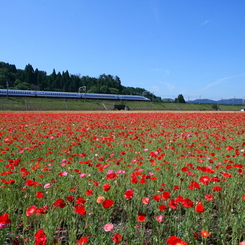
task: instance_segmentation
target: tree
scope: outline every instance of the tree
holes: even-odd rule
[[[26,66],[24,72],[24,77],[23,81],[28,83],[29,84],[33,83],[34,77],[34,71],[33,67],[29,64],[27,65]]]
[[[179,94],[177,99],[176,97],[175,99],[175,103],[186,103],[186,102],[182,94]]]
[[[26,82],[20,82],[22,81],[18,82],[18,83],[14,88],[17,90],[29,90],[30,88],[30,84],[29,84]]]

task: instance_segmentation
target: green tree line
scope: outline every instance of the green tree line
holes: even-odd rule
[[[34,70],[31,64],[27,64],[24,70],[17,69],[15,65],[3,62],[0,62],[0,89],[6,89],[6,82],[8,82],[9,89],[24,90],[34,90],[49,91],[78,92],[80,87],[86,87],[86,92],[89,93],[121,94],[134,95],[142,95],[145,90],[144,88],[132,87],[127,87],[122,85],[119,77],[115,76],[102,74],[98,78],[86,76],[74,75],[70,74],[68,71],[56,72],[54,68],[53,71],[50,75],[47,75],[47,72],[36,69]],[[153,95],[146,94],[143,96],[151,98],[153,97],[154,101],[159,101],[162,99]]]

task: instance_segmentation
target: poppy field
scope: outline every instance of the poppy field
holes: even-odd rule
[[[66,244],[135,244],[144,245],[148,244],[185,245],[216,244],[245,245],[245,168],[245,114],[240,112],[234,113],[211,112],[207,113],[173,113],[127,112],[68,113],[0,113],[0,244],[33,244],[37,245]]]

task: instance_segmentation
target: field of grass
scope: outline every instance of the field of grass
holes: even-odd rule
[[[0,111],[50,111],[54,110],[65,111],[91,111],[95,110],[99,111],[108,110],[113,110],[115,105],[119,104],[123,104],[127,105],[130,110],[138,111],[139,110],[162,110],[169,111],[167,110],[188,111],[213,111],[212,104],[188,104],[190,103],[182,104],[176,103],[154,102],[124,101],[98,100],[65,99],[45,98],[30,98],[20,97],[22,98],[14,97],[9,97],[9,100],[5,97],[0,97]],[[245,106],[231,105],[217,105],[223,111],[239,111]]]
[[[21,113],[1,112],[0,117],[0,244],[29,245],[73,245],[90,244],[159,245],[245,245],[245,192],[244,185],[245,167],[245,114],[237,112],[201,112],[197,113],[143,112],[137,113],[133,112],[92,112]]]

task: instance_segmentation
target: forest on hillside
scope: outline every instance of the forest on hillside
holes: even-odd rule
[[[137,88],[123,86],[119,77],[115,76],[102,74],[98,78],[86,76],[76,75],[70,74],[68,71],[56,72],[54,68],[53,71],[50,75],[47,75],[47,72],[36,69],[34,69],[31,64],[27,64],[24,70],[17,69],[15,65],[3,62],[0,62],[0,89],[6,89],[8,83],[8,89],[25,90],[33,90],[50,91],[73,92],[78,92],[79,88],[81,88],[81,92],[92,93],[116,94],[139,95],[143,95],[155,101],[161,101],[161,98],[154,95],[148,92],[148,94],[145,89],[136,87]]]

